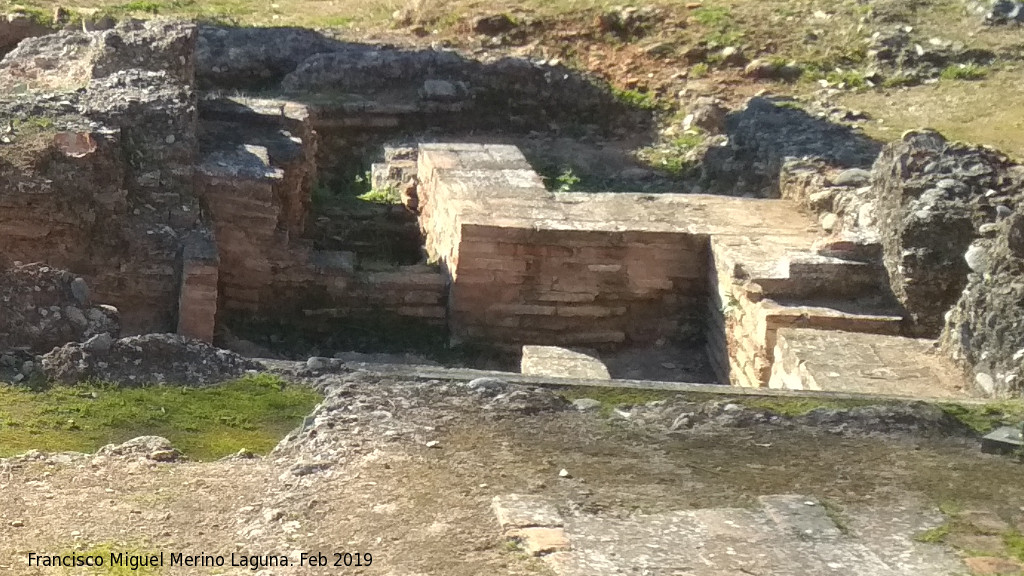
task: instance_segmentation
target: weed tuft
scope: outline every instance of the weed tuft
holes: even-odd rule
[[[961,64],[959,65],[952,65],[945,68],[940,74],[940,78],[944,80],[978,80],[987,76],[989,72],[989,68],[973,64]]]
[[[652,93],[629,89],[614,89],[614,95],[617,100],[631,107],[646,110],[655,110],[660,108],[656,98]]]
[[[572,168],[565,168],[556,179],[558,186],[558,191],[567,192],[574,190],[579,184],[581,180],[574,172]]]

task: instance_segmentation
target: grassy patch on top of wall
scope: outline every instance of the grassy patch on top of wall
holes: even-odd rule
[[[985,434],[1002,425],[1019,425],[1024,419],[1024,400],[1007,400],[989,402],[982,404],[965,404],[947,403],[940,405],[943,410],[979,434]]]
[[[276,376],[259,375],[246,377],[209,388],[192,388],[165,386],[138,388],[120,388],[100,383],[91,383],[70,387],[56,387],[40,393],[0,384],[0,457],[7,457],[31,450],[91,452],[108,443],[119,443],[141,435],[156,435],[166,437],[189,458],[200,460],[216,459],[246,448],[257,453],[267,453],[288,432],[297,426],[319,401],[320,396],[306,387],[289,385]]]

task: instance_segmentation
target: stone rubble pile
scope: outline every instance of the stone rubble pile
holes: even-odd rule
[[[944,326],[946,312],[955,304],[967,282],[969,270],[965,255],[973,242],[1017,208],[1024,190],[1024,173],[1005,156],[989,148],[949,142],[936,131],[909,131],[898,141],[886,146],[873,167],[871,197],[874,203],[878,234],[881,238],[892,290],[910,315],[912,333],[925,337],[936,337]]]
[[[81,343],[72,343],[56,348],[41,357],[39,369],[48,382],[72,384],[92,380],[115,383],[124,386],[142,386],[156,384],[175,384],[191,386],[211,385],[242,376],[248,372],[262,370],[263,364],[199,341],[172,334],[151,334],[124,338],[116,340],[104,333]]]
[[[968,47],[963,42],[946,40],[941,38],[920,38],[914,35],[912,26],[898,26],[877,31],[868,39],[867,54],[870,63],[865,72],[866,79],[876,84],[888,83],[908,85],[939,78],[943,71],[952,66],[973,67],[983,67],[991,65],[996,59],[996,54],[986,49]]]
[[[942,336],[942,345],[953,359],[971,370],[977,387],[991,395],[1002,396],[1017,394],[1024,389],[1024,216],[1018,203],[1016,211],[986,229],[983,235],[967,252],[978,260],[968,275],[966,285],[957,303],[948,314],[946,326]]]
[[[193,89],[195,28],[194,24],[156,19],[148,22],[126,21],[111,30],[93,32],[67,31],[26,39],[0,61],[0,115],[15,129],[6,146],[0,138],[0,156],[24,156],[24,162],[0,163],[0,225],[5,231],[5,252],[11,259],[46,262],[84,274],[97,301],[115,304],[120,311],[125,331],[172,330],[178,295],[177,264],[185,235],[203,226],[199,207],[193,191],[197,112]],[[34,138],[44,144],[30,151],[18,151]]]
[[[480,378],[467,382],[448,382],[437,380],[413,380],[409,378],[363,371],[353,371],[348,373],[324,375],[311,380],[310,384],[327,396],[305,420],[302,426],[285,437],[274,450],[272,456],[293,458],[299,462],[291,473],[299,476],[327,468],[333,464],[342,463],[353,454],[361,454],[373,449],[364,443],[367,436],[392,441],[415,442],[430,447],[439,446],[436,438],[439,427],[456,422],[460,413],[481,413],[497,419],[565,411],[571,404],[546,388],[512,384],[493,378]]]
[[[613,409],[612,418],[638,426],[652,426],[665,429],[670,433],[683,433],[691,429],[697,432],[714,427],[743,428],[766,426],[789,428],[800,426],[823,429],[831,433],[849,435],[906,434],[921,436],[968,436],[973,433],[963,424],[936,406],[925,402],[884,404],[845,408],[816,408],[799,415],[785,415],[771,409],[720,400],[693,402],[678,397],[672,399],[631,406],[620,406]]]
[[[84,280],[66,271],[37,264],[16,264],[6,270],[0,264],[0,352],[20,351],[31,354],[40,353],[65,342],[82,340],[101,333],[117,334],[119,330],[118,311],[112,307],[93,304],[88,286]]]
[[[624,129],[634,131],[650,120],[649,115],[629,108],[598,82],[558,62],[534,62],[517,58],[477,60],[448,49],[410,50],[337,41],[309,30],[291,28],[247,29],[200,25],[198,35],[196,58],[196,81],[203,89],[275,89],[290,93],[358,94],[364,97],[382,93],[418,95],[418,104],[426,113],[460,112],[460,122],[475,128],[550,130],[550,122],[589,125],[601,131]],[[622,25],[635,33],[641,18],[652,18],[644,11],[624,8]]]

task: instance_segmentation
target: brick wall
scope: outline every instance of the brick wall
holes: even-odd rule
[[[626,232],[614,234],[589,231],[526,229],[464,224],[459,235],[458,259],[450,294],[450,327],[454,338],[518,345],[523,343],[581,345],[607,348],[628,342],[647,343],[672,335],[682,322],[699,322],[705,291],[706,238],[651,232]]]

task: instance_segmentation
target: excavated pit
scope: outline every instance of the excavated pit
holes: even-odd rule
[[[126,23],[103,32],[66,32],[25,41],[0,64],[14,95],[2,107],[22,127],[35,120],[34,140],[45,144],[0,167],[5,185],[0,200],[0,239],[12,260],[46,262],[80,275],[93,287],[96,301],[117,306],[126,334],[174,331],[256,356],[307,357],[347,352],[413,354],[404,359],[566,377],[645,379],[798,388],[841,385],[834,378],[808,372],[804,356],[843,355],[850,333],[897,338],[863,342],[864,352],[840,366],[822,368],[830,375],[885,361],[878,347],[903,349],[913,366],[939,362],[919,342],[899,338],[909,330],[903,310],[892,296],[879,241],[844,237],[843,221],[826,226],[816,216],[822,184],[846,169],[863,172],[881,147],[875,141],[765,98],[723,119],[730,146],[708,149],[701,174],[684,181],[639,165],[627,152],[653,140],[653,112],[624,104],[606,86],[568,68],[508,58],[483,63],[450,51],[398,49],[341,42],[307,30],[227,28],[158,21]],[[55,46],[71,59],[61,74],[33,67]],[[553,177],[560,166],[581,171],[584,193]],[[898,395],[900,373],[880,371],[881,389]],[[807,168],[786,163],[790,154],[817,159]],[[61,91],[57,96],[32,95],[35,88]],[[810,339],[784,330],[821,332]]]

